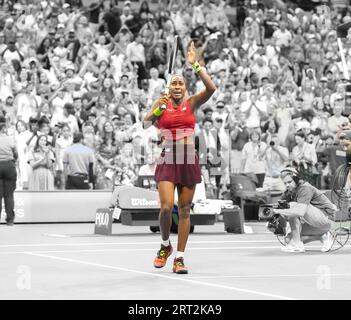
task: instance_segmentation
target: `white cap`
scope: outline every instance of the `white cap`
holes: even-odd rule
[[[64,70],[66,71],[67,70],[71,70],[75,71],[75,68],[73,64],[71,63],[67,63]]]
[[[132,139],[136,138],[137,137],[143,138],[143,132],[139,131],[137,131],[132,134]]]
[[[64,8],[68,8],[71,6],[67,3],[64,3],[62,6],[62,8],[66,9]]]
[[[264,86],[264,90],[268,90],[273,91],[274,89],[274,88],[273,84],[269,83],[268,83]]]
[[[89,85],[92,83],[96,82],[98,79],[99,81],[99,79],[93,76],[88,76],[90,77],[86,77],[86,79]]]
[[[23,8],[21,4],[19,3],[17,3],[12,7],[17,10],[22,10]]]
[[[330,37],[331,36],[335,36],[336,38],[337,35],[335,30],[332,30],[328,32],[327,36]]]
[[[310,127],[310,123],[309,123],[306,121],[299,121],[295,123],[295,130],[297,131],[305,129],[309,129]]]

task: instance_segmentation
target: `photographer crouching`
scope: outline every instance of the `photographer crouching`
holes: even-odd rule
[[[303,180],[298,172],[295,168],[286,168],[281,171],[281,177],[287,189],[282,196],[282,201],[279,202],[278,206],[273,206],[272,209],[273,216],[267,219],[269,222],[272,217],[282,230],[288,221],[291,231],[285,235],[286,246],[281,249],[285,252],[297,253],[306,251],[303,244],[314,241],[322,241],[321,252],[328,252],[333,244],[333,239],[330,232],[334,218],[335,213],[337,208],[322,192],[307,182]],[[269,209],[266,213],[266,218],[268,218],[267,213]]]

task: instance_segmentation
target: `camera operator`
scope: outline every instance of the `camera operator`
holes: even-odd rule
[[[328,252],[333,244],[333,240],[330,231],[336,210],[336,206],[319,190],[303,180],[295,168],[284,168],[281,173],[281,177],[287,189],[281,198],[288,201],[290,205],[290,209],[274,209],[274,213],[279,214],[289,222],[291,232],[286,235],[285,240],[287,245],[281,249],[285,252],[297,253],[305,251],[304,244],[309,242],[318,240],[322,242],[321,252]]]
[[[280,176],[280,173],[283,168],[285,168],[289,161],[289,152],[287,148],[280,145],[279,138],[277,134],[272,134],[269,142],[264,152],[264,157],[266,164],[266,173],[263,184],[263,190],[275,190],[283,192],[285,191],[285,186]]]

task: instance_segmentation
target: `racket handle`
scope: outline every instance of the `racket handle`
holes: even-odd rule
[[[164,103],[162,106],[161,104],[160,110],[162,111],[166,110],[166,106]],[[169,90],[168,85],[165,89],[165,95],[168,95],[169,94]]]

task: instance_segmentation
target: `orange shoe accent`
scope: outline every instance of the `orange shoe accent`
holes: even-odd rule
[[[173,268],[173,272],[179,274],[186,274],[188,273],[188,269],[187,268],[184,264],[184,259],[181,257],[179,258],[174,259]]]
[[[173,251],[171,244],[167,247],[166,247],[161,244],[161,248],[157,253],[157,255],[155,259],[154,260],[154,267],[157,268],[161,268],[165,266],[168,258],[172,253]]]

